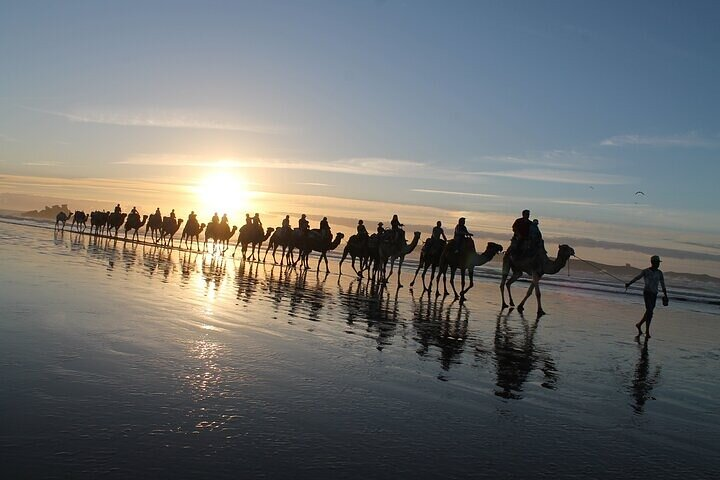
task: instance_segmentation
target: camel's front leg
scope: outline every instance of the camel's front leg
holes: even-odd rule
[[[510,278],[506,283],[506,287],[508,295],[510,306],[515,306],[514,300],[513,300],[511,292],[511,288],[510,288],[513,283],[519,279],[522,274],[522,272],[513,272]]]
[[[532,294],[534,289],[539,291],[538,287],[539,279],[539,275],[533,273],[530,286],[529,286],[527,291],[523,299],[518,306],[518,311],[521,312],[524,310],[524,304]],[[538,306],[538,307],[540,311],[540,306]]]
[[[474,274],[474,270],[471,266],[468,271],[469,281],[469,285],[467,289],[463,289],[461,293],[461,300],[464,300],[465,298],[466,293],[474,286],[474,279],[473,281]],[[464,279],[464,274],[463,276],[463,281]]]
[[[454,284],[454,280],[456,272],[457,267],[451,267],[451,276],[450,280],[451,286],[456,300],[457,299],[459,298],[459,294],[457,293],[456,288]],[[464,277],[463,280],[464,282]]]
[[[397,272],[398,278],[398,288],[403,288],[403,286],[401,282],[401,271],[404,260],[404,256],[402,256],[399,258],[398,269],[398,274]]]
[[[423,263],[422,259],[419,263],[412,281],[410,282],[409,287],[411,288],[413,287],[419,272],[423,266],[424,261]],[[425,291],[424,276],[424,271],[423,273],[423,285]]]

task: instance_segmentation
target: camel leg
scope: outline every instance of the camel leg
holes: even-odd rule
[[[464,295],[466,290],[465,289],[465,268],[461,268],[460,270],[461,274],[461,283],[460,302],[463,303],[465,299]]]
[[[518,311],[521,312],[524,310],[524,304],[532,294],[534,290],[538,290],[539,279],[539,275],[533,273],[531,283],[524,297],[518,306]],[[540,304],[538,307],[540,311]]]
[[[461,299],[463,299],[464,301],[465,295],[474,285],[474,278],[473,280],[474,274],[474,270],[473,268],[469,268],[468,272],[469,280],[469,286],[461,292]]]
[[[401,271],[404,260],[404,256],[401,256],[399,260],[398,267],[398,274],[397,272],[398,278],[398,288],[403,288],[403,286],[401,282]]]
[[[451,286],[456,300],[457,299],[459,298],[458,292],[457,294],[456,288],[454,284],[454,280],[456,272],[456,267],[451,267],[451,276],[450,280]]]
[[[515,306],[514,300],[513,300],[510,287],[513,283],[519,279],[522,274],[522,272],[518,273],[513,272],[512,276],[511,277],[506,283],[506,287],[508,295],[510,306]]]
[[[411,288],[413,287],[419,272],[423,266],[424,262],[420,261],[417,268],[412,281],[410,282],[409,287]],[[425,291],[424,276],[424,271],[423,273],[423,285]]]

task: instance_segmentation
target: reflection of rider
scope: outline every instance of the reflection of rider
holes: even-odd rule
[[[465,239],[470,237],[473,235],[468,232],[467,228],[465,225],[465,217],[460,217],[454,231],[454,239],[455,253],[459,253],[461,247]]]

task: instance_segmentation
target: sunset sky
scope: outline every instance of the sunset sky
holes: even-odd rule
[[[284,212],[333,215],[348,224],[361,217],[387,221],[396,210],[412,225],[429,225],[441,218],[451,228],[457,215],[466,214],[470,228],[508,237],[508,224],[525,207],[541,220],[546,237],[584,239],[588,251],[605,260],[623,250],[622,260],[642,265],[653,247],[670,255],[670,265],[685,271],[710,271],[720,264],[720,216],[717,212],[720,142],[720,6],[719,2],[437,1],[344,1],[193,2],[177,1],[110,2],[2,1],[0,14],[0,209],[23,208],[37,195],[40,209],[47,198],[108,208],[116,202],[162,208],[229,209],[233,215],[257,211],[275,220]],[[591,240],[611,243],[592,249]]]

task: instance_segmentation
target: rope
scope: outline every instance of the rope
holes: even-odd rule
[[[572,255],[574,256],[579,260],[591,266],[599,271],[603,273],[624,284],[626,283],[625,281],[597,266],[592,263],[581,258],[576,255]]]

